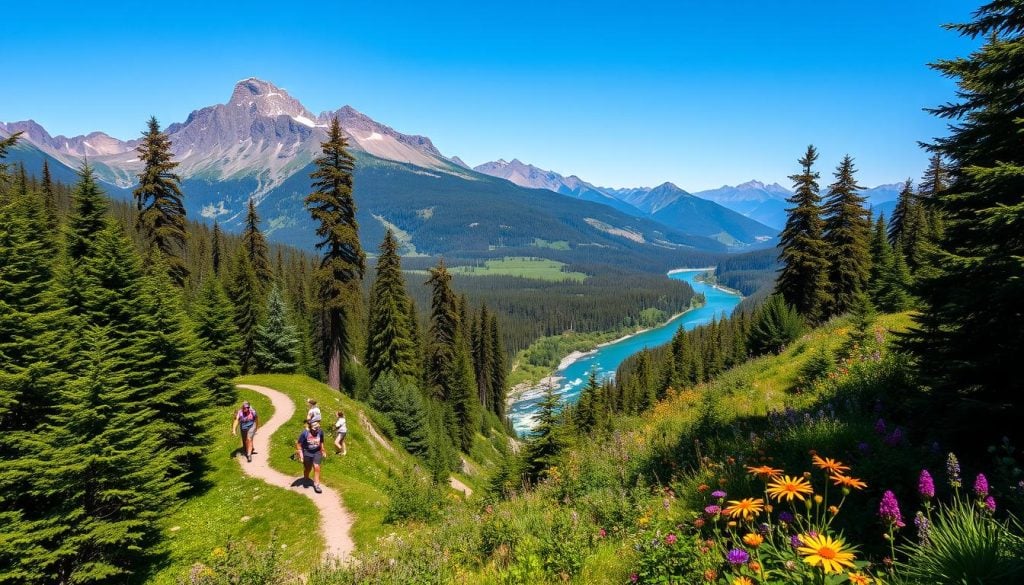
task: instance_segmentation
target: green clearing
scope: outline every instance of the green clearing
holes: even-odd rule
[[[454,274],[476,276],[514,276],[524,278],[548,281],[568,281],[583,282],[587,277],[585,273],[564,271],[566,264],[548,259],[529,257],[506,257],[501,259],[487,260],[483,266],[461,266],[451,267],[450,271]]]
[[[540,238],[535,238],[532,244],[533,247],[566,251],[570,250],[569,242],[564,240],[554,241],[550,241]]]

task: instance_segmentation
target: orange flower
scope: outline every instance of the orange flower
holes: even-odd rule
[[[831,475],[831,478],[835,484],[846,488],[863,489],[867,487],[867,484],[861,480],[839,474]]]
[[[746,468],[750,474],[758,477],[762,479],[774,479],[783,473],[783,470],[777,469],[767,465],[762,465],[760,466],[747,466]]]
[[[762,544],[764,539],[760,534],[756,533],[748,533],[742,539],[744,543],[753,548],[757,548]]]
[[[731,585],[754,585],[750,578],[743,576],[739,576],[734,579],[731,583]]]
[[[718,575],[714,569],[707,569],[704,573],[704,579],[707,581],[712,582],[716,580]]]
[[[849,583],[852,585],[871,585],[872,579],[859,572],[852,573],[848,573]]]
[[[851,469],[840,461],[830,458],[823,458],[817,455],[813,455],[812,460],[813,465],[826,471],[831,474],[840,474],[845,471],[849,471]]]
[[[780,502],[784,499],[791,502],[794,497],[804,501],[804,496],[813,494],[813,490],[809,483],[805,479],[797,477],[792,477],[787,475],[773,481],[768,487],[766,492]]]
[[[762,499],[748,498],[743,498],[745,499],[729,501],[729,506],[723,510],[723,514],[726,514],[733,518],[741,517],[745,520],[751,519],[760,514],[764,507],[764,502]]]

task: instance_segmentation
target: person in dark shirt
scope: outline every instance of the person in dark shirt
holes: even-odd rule
[[[299,436],[296,446],[296,456],[302,460],[304,468],[303,475],[305,480],[309,481],[311,470],[314,474],[314,492],[322,493],[320,482],[321,476],[321,461],[328,456],[324,447],[324,434],[318,422],[310,422]]]

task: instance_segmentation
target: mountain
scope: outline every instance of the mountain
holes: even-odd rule
[[[166,126],[182,183],[188,216],[219,220],[226,229],[240,229],[247,200],[256,201],[269,237],[311,249],[316,242],[315,229],[302,201],[310,189],[309,175],[331,119],[337,116],[356,156],[355,192],[363,245],[374,251],[387,228],[393,228],[405,244],[405,251],[460,256],[509,252],[554,254],[551,244],[568,249],[567,260],[594,259],[624,264],[677,265],[680,255],[692,250],[725,251],[721,242],[615,209],[617,202],[579,182],[577,192],[561,194],[522,186],[469,169],[460,160],[447,158],[424,136],[403,134],[347,106],[315,115],[284,90],[265,81],[252,78],[237,82],[227,103],[196,109],[184,121]],[[129,197],[141,165],[134,150],[138,141],[123,141],[98,132],[76,137],[53,136],[32,120],[0,124],[0,136],[25,131],[16,156],[36,174],[46,159],[55,173],[68,178],[86,155],[113,196]]]
[[[777,231],[710,201],[699,200],[674,184],[666,183],[653,188],[614,189],[594,186],[574,175],[566,177],[554,171],[545,170],[515,159],[510,162],[503,159],[474,167],[478,172],[508,180],[520,186],[547,190],[584,200],[605,204],[635,216],[648,217],[680,231],[712,238],[731,247],[739,247],[763,244],[772,240]]]
[[[779,230],[784,227],[787,216],[786,210],[789,206],[785,199],[792,194],[789,190],[776,183],[768,185],[756,180],[752,180],[735,186],[725,185],[717,189],[703,191],[694,193],[695,196],[718,203],[743,215]]]

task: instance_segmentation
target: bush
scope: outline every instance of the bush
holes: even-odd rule
[[[768,353],[778,354],[789,344],[798,338],[803,330],[803,321],[796,309],[786,303],[780,295],[771,295],[754,313],[748,345],[752,353],[756,355]]]
[[[281,585],[300,582],[295,576],[286,574],[279,556],[279,548],[272,538],[270,543],[264,548],[258,548],[254,546],[230,543],[224,547],[218,547],[213,550],[207,563],[196,563],[190,568],[187,578],[181,581],[190,585]]]
[[[429,480],[412,468],[407,468],[398,473],[392,473],[384,490],[389,497],[388,507],[383,521],[391,523],[408,520],[417,520],[427,522],[437,519],[439,515],[443,501],[441,490]]]

